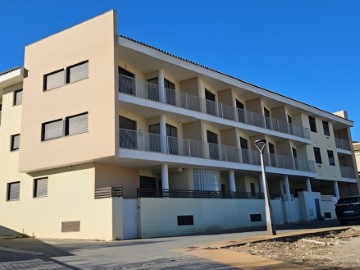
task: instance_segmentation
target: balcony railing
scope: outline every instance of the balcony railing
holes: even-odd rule
[[[124,148],[150,152],[161,152],[166,154],[217,160],[222,161],[233,162],[254,165],[260,165],[260,153],[256,150],[244,149],[238,148],[234,146],[215,144],[190,139],[166,136],[164,146],[165,144],[166,149],[161,150],[161,135],[134,131],[135,130],[120,129],[120,147]],[[265,162],[266,166],[278,168],[311,172],[315,172],[315,167],[314,162],[289,156],[285,156],[266,153],[265,156]]]
[[[225,104],[208,100],[183,92],[161,87],[155,84],[149,83],[145,81],[128,77],[124,75],[119,75],[119,91],[122,93],[133,95],[141,98],[168,104],[190,110],[205,113],[226,119],[272,130],[288,134],[307,139],[310,139],[310,134],[308,129],[296,124],[289,123],[285,121],[263,116],[263,115],[241,109]]]
[[[353,179],[356,179],[355,169],[353,167],[349,167],[341,166],[340,169],[341,173],[341,177]]]
[[[223,198],[230,199],[263,199],[264,197],[263,193],[240,192],[217,191],[199,190],[183,190],[177,189],[163,190],[159,189],[137,188],[137,196],[139,197],[148,198],[152,197],[159,198],[163,197],[178,198],[204,198],[219,199]]]
[[[116,197],[121,197],[123,196],[122,189],[121,187],[105,187],[103,188],[95,188],[95,199],[107,198]]]
[[[344,149],[345,150],[351,151],[351,149],[349,141],[345,139],[339,138],[335,138],[336,147],[340,149]]]

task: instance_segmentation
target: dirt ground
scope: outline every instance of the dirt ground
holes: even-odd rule
[[[255,243],[248,243],[244,245],[235,247],[231,247],[231,249],[241,252],[287,262],[312,267],[316,269],[355,269],[360,270],[360,226],[355,226],[347,230],[340,232],[330,232],[330,234],[305,237],[298,239],[294,238],[266,241]]]

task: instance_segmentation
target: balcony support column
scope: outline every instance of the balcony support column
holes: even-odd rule
[[[336,181],[334,181],[334,186],[335,196],[338,200],[340,198],[339,187],[338,186],[338,182]]]
[[[235,176],[235,172],[234,170],[230,170],[229,173],[229,180],[230,188],[230,192],[236,192]]]
[[[161,68],[158,72],[158,78],[159,94],[160,102],[162,103],[166,103],[165,87],[164,80],[165,79],[163,70]]]
[[[307,178],[306,181],[306,188],[307,192],[312,192],[312,190],[310,178]]]
[[[288,201],[288,213],[287,222],[289,223],[293,221],[293,206],[291,198],[290,188],[288,176],[286,175],[285,174],[284,179],[285,192],[287,203]]]
[[[169,186],[168,169],[168,164],[164,163],[164,165],[163,163],[161,168],[162,182],[162,190],[169,190]]]
[[[163,113],[160,117],[160,149],[162,153],[167,153],[167,142],[166,125],[166,117]]]

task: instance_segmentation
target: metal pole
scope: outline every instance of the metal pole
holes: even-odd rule
[[[276,234],[275,224],[271,221],[273,220],[272,216],[272,212],[270,203],[270,199],[268,187],[266,179],[265,165],[263,152],[264,152],[266,142],[262,141],[263,145],[261,148],[257,145],[255,140],[255,144],[258,149],[260,153],[261,164],[262,174],[262,181],[264,190],[265,208],[266,222],[267,232],[273,235],[277,235]]]

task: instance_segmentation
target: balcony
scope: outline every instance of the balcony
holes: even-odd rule
[[[340,167],[341,177],[345,178],[356,179],[355,168],[351,167],[340,166],[342,167]]]
[[[133,95],[140,98],[163,103],[185,109],[204,113],[225,119],[259,127],[295,136],[306,139],[310,139],[309,130],[301,126],[284,121],[264,116],[260,114],[233,107],[229,105],[200,98],[194,95],[183,92],[161,87],[155,84],[149,83],[145,81],[128,77],[123,75],[119,75],[119,92],[126,94]]]
[[[134,131],[135,130],[120,129],[120,147],[122,148],[150,152],[156,152],[165,154],[199,158],[231,162],[253,165],[260,165],[260,157],[259,152],[247,149],[243,149],[227,145],[214,144],[196,140],[167,136],[165,139],[165,144],[161,144],[161,135]],[[266,153],[265,156],[265,162],[266,166],[277,168],[310,172],[315,172],[314,162],[292,157]]]
[[[239,192],[218,191],[202,190],[185,190],[173,189],[167,190],[157,189],[141,188],[137,188],[137,197],[142,198],[147,198],[152,197],[159,198],[163,197],[178,198],[198,198],[221,199],[263,199],[264,197],[263,193]]]
[[[122,189],[121,187],[105,187],[103,188],[95,188],[95,199],[109,198],[116,197],[121,197],[123,196]]]
[[[336,148],[337,147],[339,149],[348,150],[346,151],[351,151],[351,149],[349,141],[345,139],[335,137]]]

